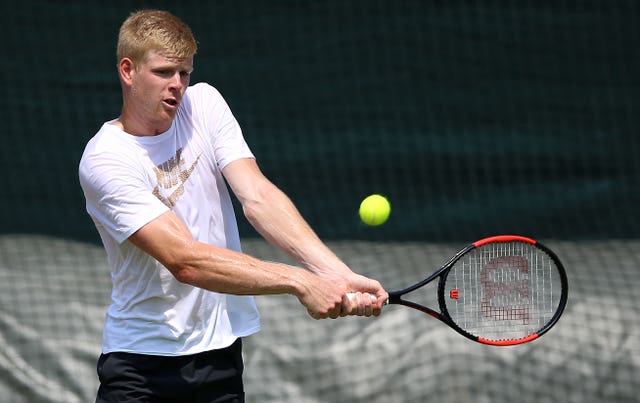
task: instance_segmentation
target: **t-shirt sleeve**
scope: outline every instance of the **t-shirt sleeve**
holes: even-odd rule
[[[85,153],[80,163],[79,170],[79,177],[81,186],[85,195],[87,211],[97,224],[103,227],[117,242],[121,243],[143,226],[170,209],[153,195],[153,191],[145,180],[145,174],[138,172],[137,168],[123,158],[113,153]]]
[[[206,127],[218,167],[222,169],[231,162],[243,158],[255,158],[244,138],[241,128],[231,111],[229,106],[220,93],[213,87],[205,83],[200,83],[195,85],[193,89],[194,103],[201,111],[202,124]]]

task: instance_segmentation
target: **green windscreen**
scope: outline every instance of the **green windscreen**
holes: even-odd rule
[[[530,2],[511,5],[507,3],[352,1],[331,2],[287,1],[260,5],[252,2],[158,2],[189,22],[200,45],[191,82],[207,81],[219,89],[230,105],[263,171],[287,192],[316,230],[325,237],[419,240],[468,240],[495,233],[528,233],[539,237],[578,238],[625,238],[638,236],[639,116],[633,107],[640,104],[637,7],[633,2]],[[104,121],[118,116],[120,105],[119,85],[115,69],[115,44],[118,26],[133,8],[128,4],[27,2],[7,10],[12,17],[3,28],[8,55],[2,68],[9,80],[4,109],[5,142],[1,160],[9,174],[0,203],[1,231],[59,234],[85,239],[97,236],[85,214],[75,171],[83,146]],[[360,200],[372,192],[386,194],[393,206],[392,220],[372,234],[358,225],[357,208]],[[245,221],[240,219],[244,234],[254,236]]]

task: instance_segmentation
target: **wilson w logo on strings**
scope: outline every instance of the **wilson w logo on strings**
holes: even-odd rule
[[[480,271],[480,281],[482,290],[481,309],[482,315],[500,321],[514,320],[521,321],[524,326],[530,323],[530,308],[531,304],[530,287],[530,273],[528,260],[520,256],[501,256],[490,260]]]

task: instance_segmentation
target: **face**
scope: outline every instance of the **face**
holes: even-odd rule
[[[123,113],[120,120],[127,132],[138,135],[155,135],[167,131],[176,115],[179,106],[190,80],[190,75],[193,69],[193,57],[185,58],[166,58],[161,52],[151,51],[146,61],[135,68],[129,59],[123,59],[120,63],[120,73],[124,88],[124,100]]]

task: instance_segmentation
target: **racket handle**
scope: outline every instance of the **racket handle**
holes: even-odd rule
[[[355,293],[353,292],[349,292],[346,294],[348,299],[351,300],[355,297]],[[373,294],[369,294],[372,300],[372,301],[376,301],[378,299]],[[388,305],[389,303],[389,299],[387,299],[383,302],[383,306]]]
[[[349,292],[345,295],[347,295],[347,297],[350,301],[354,298],[356,293],[354,292]],[[371,298],[372,301],[376,301],[377,300],[376,296],[372,294],[368,294]]]

